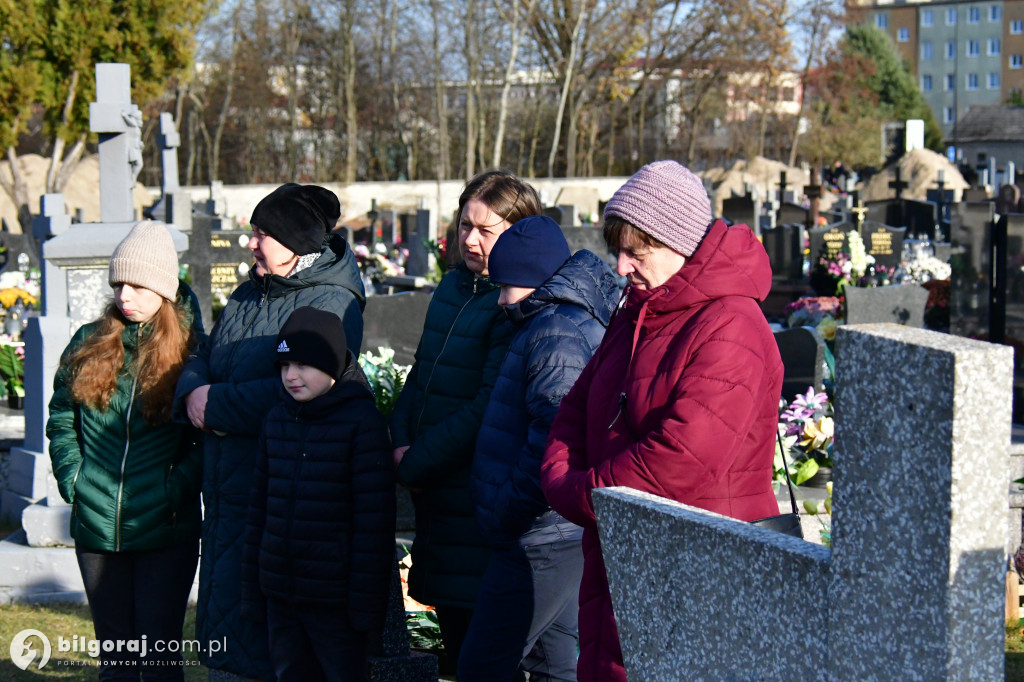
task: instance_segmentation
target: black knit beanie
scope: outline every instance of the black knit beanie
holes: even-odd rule
[[[270,236],[297,255],[304,255],[320,252],[324,236],[335,227],[340,217],[340,201],[332,191],[320,186],[289,183],[277,188],[258,203],[251,217],[251,224]]]
[[[312,366],[326,373],[336,380],[340,378],[347,365],[347,340],[341,319],[333,313],[307,306],[298,308],[291,313],[279,333],[277,339],[276,363],[290,361]]]
[[[496,241],[488,257],[488,277],[492,282],[505,285],[533,288],[538,288],[554,275],[572,255],[561,229],[554,220],[546,216],[529,216],[518,221],[502,233]]]

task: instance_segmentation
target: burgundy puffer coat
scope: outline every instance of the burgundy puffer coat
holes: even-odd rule
[[[631,290],[598,350],[562,404],[551,429],[541,473],[542,488],[553,509],[584,528],[585,569],[580,592],[580,649],[578,680],[607,682],[626,679],[598,538],[590,491],[596,487],[626,486],[742,520],[752,520],[780,513],[770,484],[783,368],[775,340],[758,303],[770,292],[771,272],[766,252],[749,228],[716,221],[686,265],[663,285],[649,291]]]

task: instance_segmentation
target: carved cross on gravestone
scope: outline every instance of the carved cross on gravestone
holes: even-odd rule
[[[138,106],[131,103],[130,68],[128,64],[96,63],[96,91],[97,101],[89,104],[90,130],[99,134],[100,200],[101,223],[131,222],[134,218],[132,192],[142,165],[142,147],[141,136],[142,114]]]
[[[787,180],[787,171],[781,171],[780,176],[778,198],[779,206],[785,201],[785,193],[788,185]]]
[[[895,191],[896,199],[898,200],[902,198],[902,193],[909,185],[901,178],[901,170],[899,166],[896,166],[895,171],[895,179],[889,182],[889,187]]]
[[[864,218],[868,211],[867,207],[864,206],[862,201],[858,198],[856,206],[850,209],[851,213],[856,216],[856,224],[858,232],[861,230]]]
[[[819,200],[823,192],[823,188],[820,182],[820,176],[817,171],[812,171],[811,178],[811,183],[803,188],[804,193],[810,201],[810,209],[806,226],[808,229],[817,226],[819,213]]]

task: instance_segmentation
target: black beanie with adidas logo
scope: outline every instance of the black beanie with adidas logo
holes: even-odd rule
[[[287,319],[277,337],[276,363],[291,361],[315,367],[338,380],[347,366],[347,340],[341,319],[333,313],[306,306],[294,310]]]

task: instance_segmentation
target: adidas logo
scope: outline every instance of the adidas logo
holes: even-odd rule
[[[287,344],[283,339],[277,348],[277,353],[287,353],[291,351]]]

